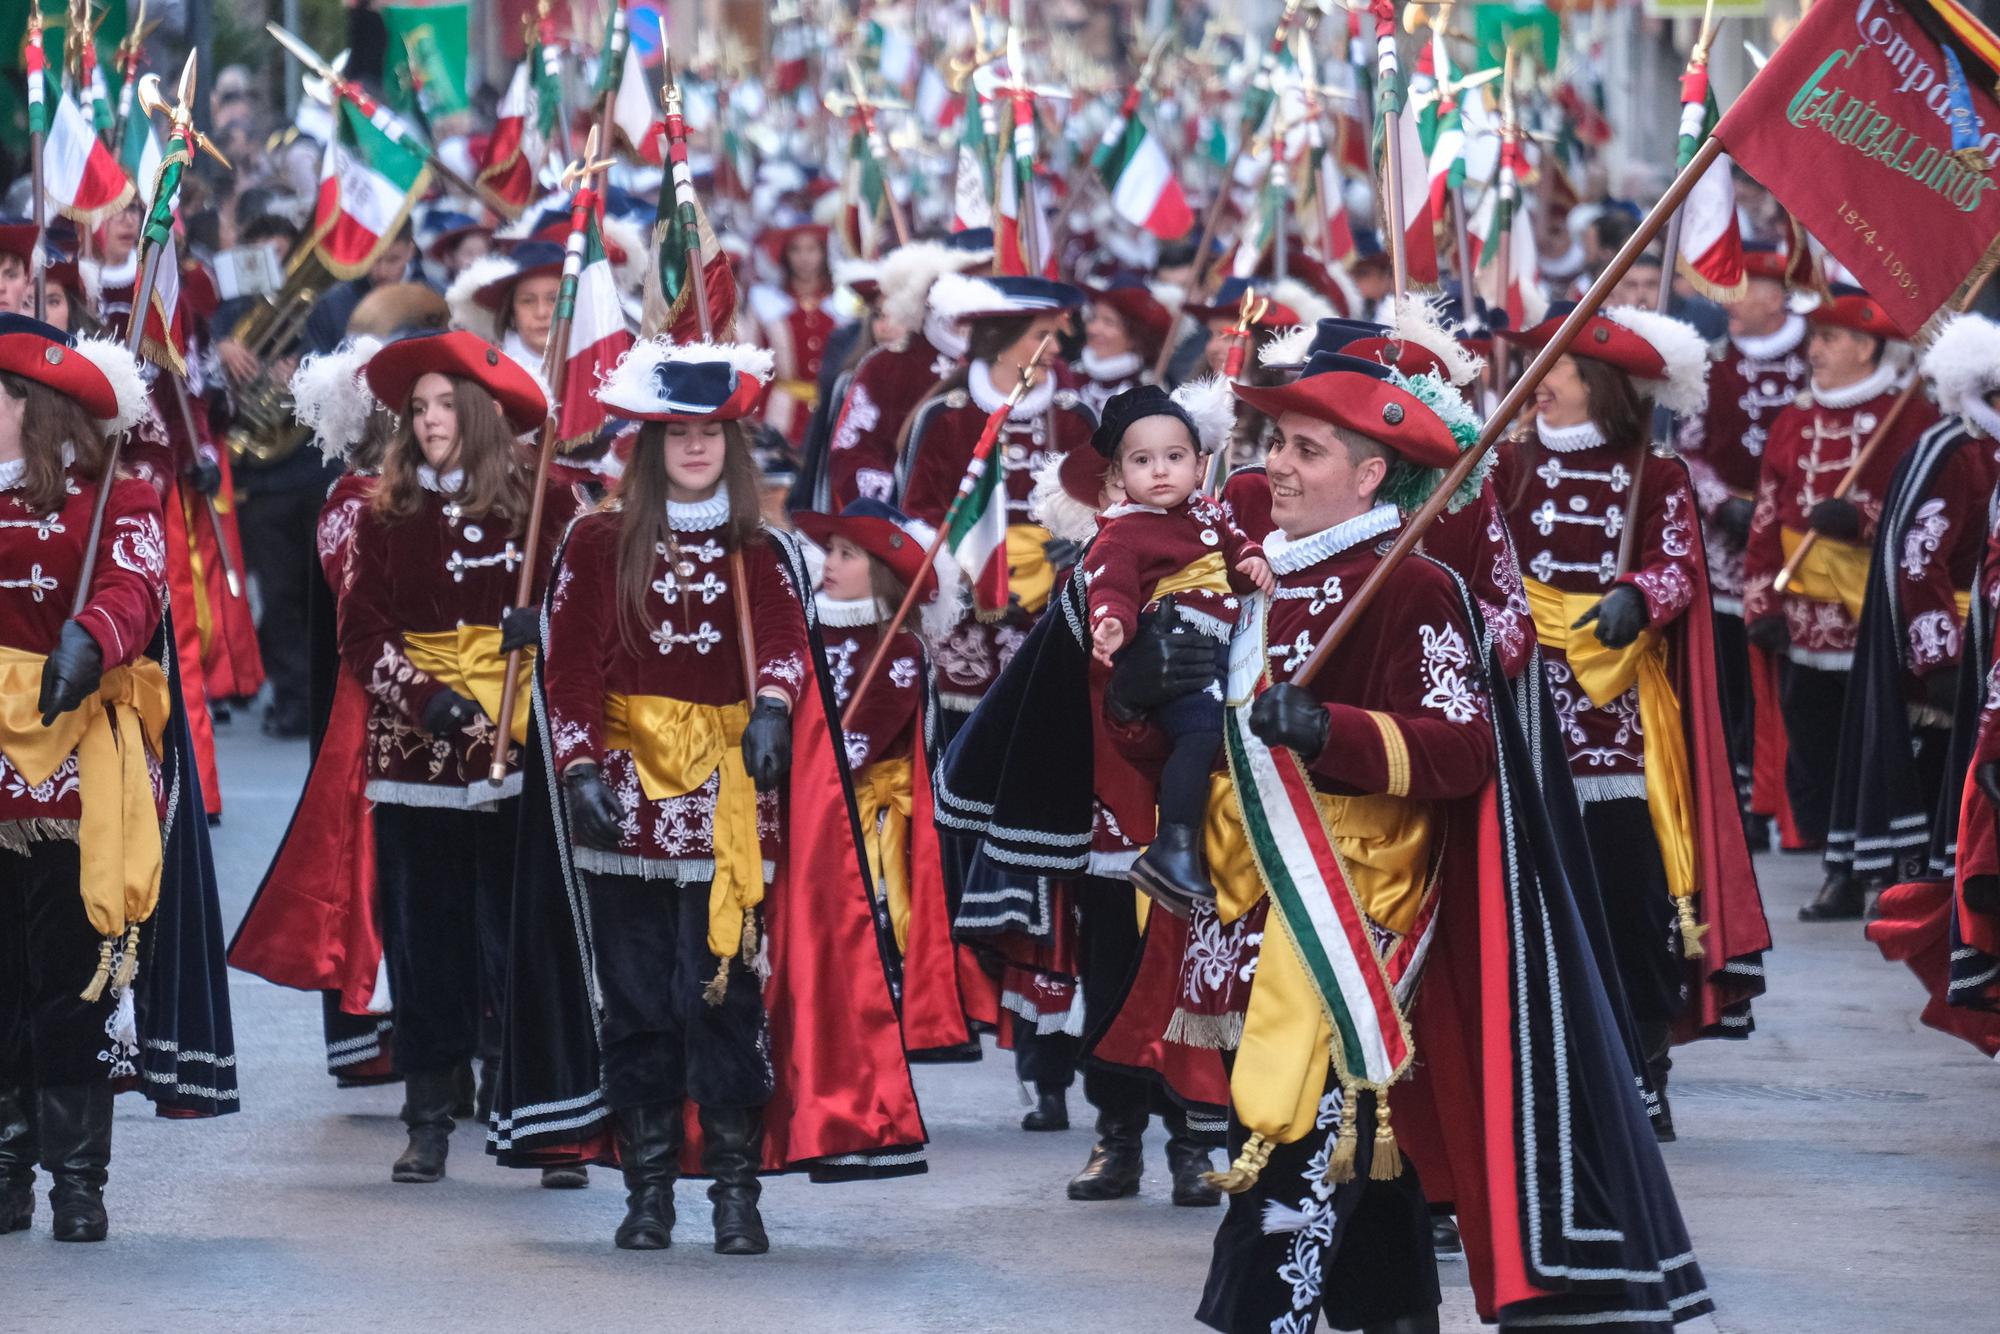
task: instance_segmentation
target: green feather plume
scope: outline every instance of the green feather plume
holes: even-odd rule
[[[1458,391],[1430,371],[1413,377],[1392,371],[1389,382],[1414,396],[1442,420],[1462,453],[1477,442],[1484,424]],[[1400,457],[1393,460],[1387,476],[1377,494],[1378,500],[1394,504],[1407,516],[1421,507],[1445,478],[1445,469],[1419,467]],[[1494,460],[1490,450],[1452,495],[1446,509],[1453,514],[1477,500]]]

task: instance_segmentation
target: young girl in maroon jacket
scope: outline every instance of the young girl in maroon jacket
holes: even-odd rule
[[[1232,523],[1215,500],[1199,493],[1204,467],[1203,435],[1189,406],[1155,386],[1142,386],[1111,397],[1091,444],[1118,474],[1126,500],[1101,513],[1098,534],[1083,561],[1094,655],[1105,664],[1133,634],[1140,612],[1171,595],[1183,622],[1225,644],[1234,630],[1241,592],[1271,588],[1272,577],[1261,548]],[[1221,743],[1223,702],[1218,681],[1170,702],[1153,715],[1172,743],[1160,774],[1160,821],[1156,839],[1131,868],[1133,883],[1179,916],[1196,899],[1212,902],[1216,895],[1202,868],[1197,836],[1205,814],[1211,772]],[[1228,410],[1227,385],[1213,380],[1195,386],[1187,401],[1198,411]]]

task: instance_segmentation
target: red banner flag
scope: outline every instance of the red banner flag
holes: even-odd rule
[[[1853,5],[1814,5],[1714,131],[1737,162],[1769,189],[1862,283],[1904,332],[1917,332],[1987,260],[2000,238],[2000,104],[1995,101],[1994,39],[1948,0],[1860,0]]]

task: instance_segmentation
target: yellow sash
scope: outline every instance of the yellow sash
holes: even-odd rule
[[[1662,853],[1670,894],[1677,899],[1688,898],[1696,891],[1691,772],[1681,707],[1667,673],[1665,648],[1658,631],[1649,628],[1623,650],[1608,649],[1596,637],[1593,626],[1571,628],[1600,598],[1590,593],[1565,593],[1535,579],[1523,580],[1541,643],[1564,651],[1570,670],[1593,704],[1601,707],[1636,684],[1644,743],[1648,814]]]
[[[1821,602],[1837,602],[1843,605],[1852,618],[1859,619],[1865,597],[1872,557],[1871,547],[1837,540],[1821,535],[1814,542],[1787,586],[1786,593]],[[1787,563],[1803,541],[1803,534],[1788,527],[1781,527],[1779,536]]]
[[[1031,613],[1039,613],[1046,605],[1055,585],[1056,569],[1049,563],[1044,546],[1053,536],[1049,530],[1036,524],[1010,524],[1006,531],[1006,554],[1010,592],[1017,596],[1023,609]]]
[[[150,917],[157,905],[163,865],[162,835],[146,758],[159,756],[171,706],[167,680],[159,664],[146,659],[105,671],[98,691],[44,729],[37,702],[45,656],[0,645],[0,750],[30,787],[46,782],[72,753],[76,753],[81,813],[79,825],[80,891],[90,923],[101,936],[114,937]],[[126,730],[128,718],[136,722],[136,734]]]
[[[816,407],[818,397],[818,385],[815,381],[799,379],[776,379],[771,386],[774,391],[783,392],[806,408]]]
[[[908,757],[877,761],[855,775],[855,794],[874,891],[886,899],[898,951],[906,950],[911,906],[909,844],[913,794],[912,760]]]
[[[1211,551],[1159,582],[1153,591],[1152,598],[1156,600],[1175,593],[1195,591],[1223,594],[1230,593],[1228,571],[1221,551]]]
[[[724,960],[735,956],[743,943],[744,918],[763,900],[762,851],[758,836],[756,791],[744,765],[739,745],[749,717],[748,704],[702,705],[665,696],[606,694],[604,706],[604,737],[606,746],[631,752],[645,798],[656,802],[693,792],[719,771],[719,787],[712,837],[715,872],[710,884],[708,941],[711,954]]]
[[[461,625],[454,630],[405,634],[405,653],[418,670],[477,703],[488,718],[497,722],[500,715],[507,655],[499,650],[501,631],[493,626]],[[532,646],[523,650],[523,665],[516,687],[516,707],[509,727],[515,744],[525,743],[531,707],[531,682],[535,651]]]

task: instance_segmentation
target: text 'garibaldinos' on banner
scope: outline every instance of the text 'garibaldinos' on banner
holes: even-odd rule
[[[1916,333],[1982,265],[1994,262],[2000,234],[2000,105],[1993,98],[2000,42],[1950,0],[1861,0],[1814,5],[1715,130],[1737,162],[1771,190],[1861,282],[1905,332]]]

